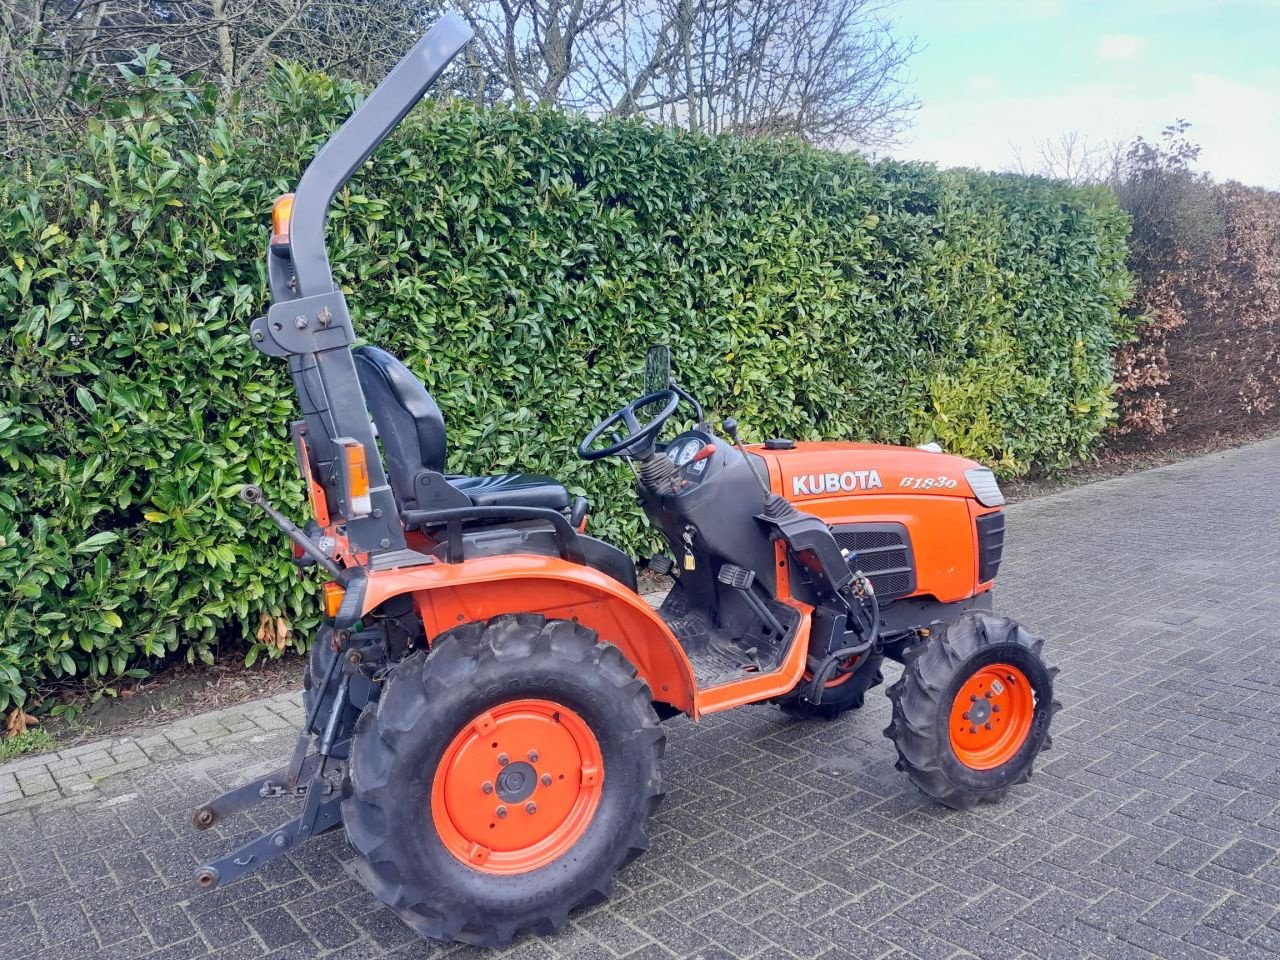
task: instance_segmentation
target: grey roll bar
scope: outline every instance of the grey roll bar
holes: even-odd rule
[[[325,244],[325,232],[328,210],[334,196],[402,120],[474,34],[468,23],[452,14],[446,14],[433,25],[325,145],[308,166],[296,188],[289,233],[290,254],[299,297],[332,292],[334,284]]]
[[[267,267],[272,303],[266,315],[250,323],[250,341],[267,356],[287,358],[304,420],[294,428],[304,445],[314,478],[323,487],[330,515],[343,520],[352,553],[400,556],[407,552],[399,508],[388,482],[351,351],[355,336],[345,296],[335,286],[325,244],[327,214],[332,198],[395,128],[473,35],[469,26],[455,16],[445,15],[422,37],[329,140],[306,169],[294,193],[286,245],[268,244]],[[370,504],[357,512],[342,500],[346,467],[340,450],[363,449],[367,463]]]

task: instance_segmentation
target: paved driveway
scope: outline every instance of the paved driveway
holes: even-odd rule
[[[582,914],[555,939],[522,939],[501,956],[532,958],[1012,957],[1241,958],[1280,956],[1280,682],[1276,625],[1280,620],[1280,442],[1274,441],[1017,505],[996,605],[1046,635],[1062,669],[1054,745],[1033,781],[999,806],[958,814],[928,804],[893,767],[885,697],[874,696],[865,710],[834,723],[795,723],[771,708],[744,708],[702,723],[672,722],[666,774],[670,793],[655,820],[652,851],[623,873],[613,901]],[[418,941],[351,879],[342,835],[328,835],[234,886],[197,896],[189,880],[198,860],[243,839],[245,834],[194,835],[187,822],[192,804],[284,758],[299,710],[294,698],[278,698],[175,724],[141,740],[105,742],[0,768],[0,955],[28,960],[92,957],[474,957],[485,952]],[[258,813],[264,828],[284,814]]]

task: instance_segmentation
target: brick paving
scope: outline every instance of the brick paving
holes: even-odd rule
[[[1015,505],[996,606],[1043,634],[1062,669],[1054,745],[1032,781],[999,806],[961,814],[930,805],[893,767],[886,698],[873,694],[864,710],[832,723],[790,721],[773,708],[749,706],[702,722],[672,721],[665,773],[670,791],[654,822],[652,851],[623,872],[611,902],[576,915],[562,934],[494,953],[418,940],[354,881],[342,833],[328,834],[235,885],[199,895],[190,883],[194,866],[290,814],[267,805],[208,834],[195,834],[187,819],[195,803],[284,761],[300,712],[298,696],[276,697],[167,725],[144,737],[116,739],[0,766],[0,955],[28,960],[87,958],[467,958],[825,958],[1231,958],[1280,957],[1280,682],[1274,626],[1280,619],[1280,440],[1268,442]]]

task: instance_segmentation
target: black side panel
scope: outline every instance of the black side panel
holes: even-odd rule
[[[832,532],[837,544],[843,549],[850,551],[850,567],[866,574],[871,581],[878,596],[883,603],[909,595],[917,589],[916,566],[909,532],[904,524],[893,522],[870,522],[833,525]]]
[[[978,542],[978,583],[985,583],[996,578],[1002,557],[1005,529],[1005,517],[1002,510],[978,517],[976,521]]]
[[[634,563],[628,555],[616,547],[606,542],[590,536],[580,535],[579,539],[581,544],[586,564],[608,575],[634,591],[638,589],[636,569]]]
[[[462,532],[461,558],[467,560],[483,557],[516,554],[529,554],[559,556],[561,551],[554,532],[542,521],[518,521],[507,524],[468,528]],[[582,552],[585,564],[606,574],[634,591],[637,590],[637,577],[634,563],[627,554],[610,544],[589,536],[579,535],[577,540]],[[449,549],[447,542],[441,542],[432,552],[438,559],[447,560]]]

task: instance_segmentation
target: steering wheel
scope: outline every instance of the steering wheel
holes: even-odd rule
[[[580,458],[590,461],[621,454],[628,454],[632,448],[652,446],[665,422],[675,411],[680,401],[679,395],[671,388],[648,394],[619,409],[597,424],[580,444],[577,451]],[[619,423],[624,424],[628,432],[625,436],[621,436],[615,431],[613,435],[615,442],[605,447],[595,448],[597,442],[604,433]],[[642,425],[639,418],[640,411],[660,403],[664,404],[661,411],[646,423]]]

